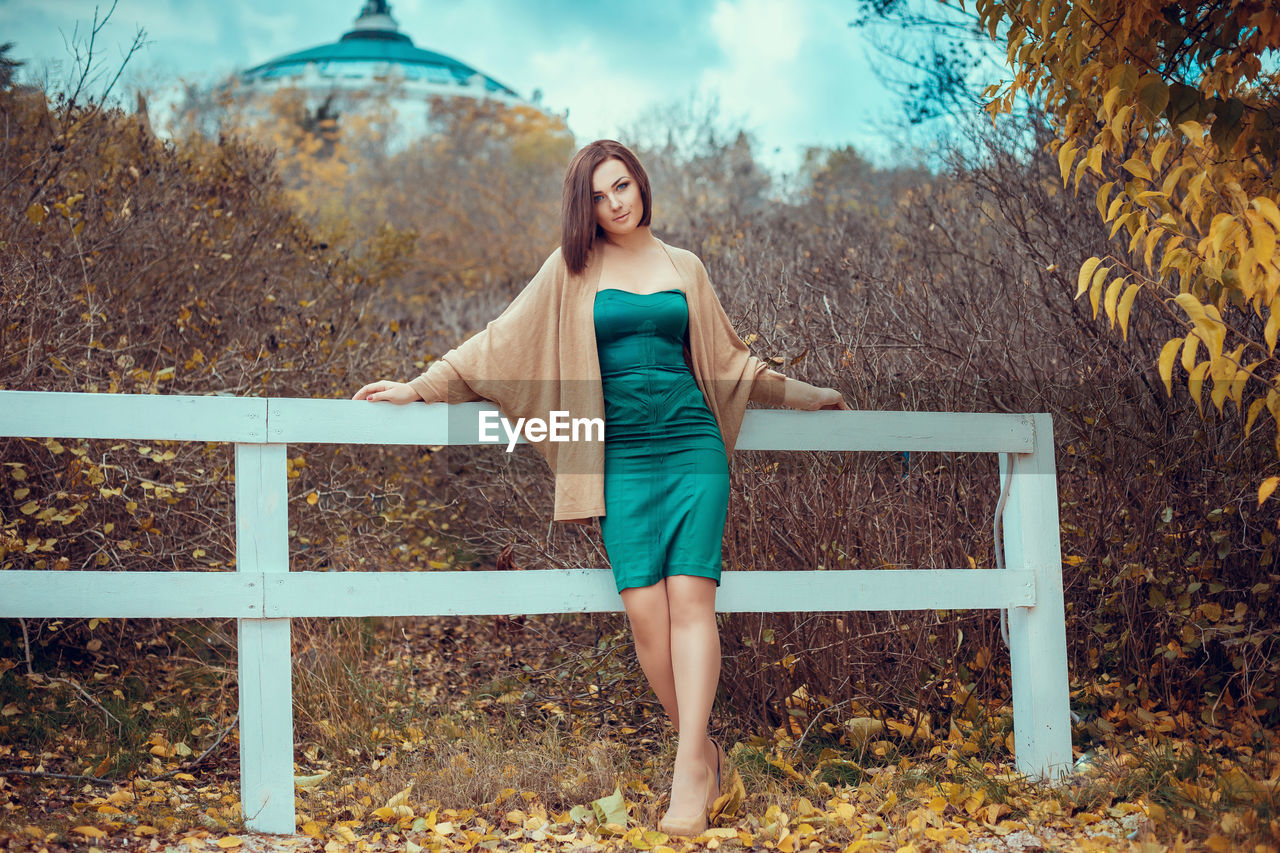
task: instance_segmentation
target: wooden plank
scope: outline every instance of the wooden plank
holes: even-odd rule
[[[480,444],[479,413],[497,410],[489,403],[398,405],[347,400],[205,396],[94,394],[69,392],[0,391],[0,436],[61,437],[292,443],[415,444],[419,445]],[[745,415],[737,447],[746,450],[947,451],[962,452],[1031,452],[1033,431],[1029,415],[994,413],[838,411],[803,412],[752,408]]]
[[[195,618],[258,617],[262,615],[263,593],[263,575],[258,573],[166,571],[157,572],[91,571],[19,571],[0,572],[0,617],[55,618]]]
[[[1016,414],[945,412],[838,411],[796,411],[776,409],[751,409],[746,413],[736,447],[743,450],[943,451],[958,452],[1028,452],[1032,449],[1034,433],[1029,415]]]
[[[83,393],[79,392],[0,391],[0,436],[156,440],[236,441],[251,442],[265,440],[267,423],[267,399],[246,397]]]
[[[838,411],[799,412],[788,410],[751,409],[746,412],[738,443],[740,449],[883,451],[1029,452],[1033,444],[1033,429],[1028,415],[996,413]],[[480,414],[498,410],[490,403],[396,405],[363,401],[271,398],[268,436],[273,441],[298,443],[461,444],[475,445],[487,443],[480,440]],[[499,428],[500,445],[506,447],[506,436]],[[527,443],[522,435],[517,443]]]
[[[289,619],[239,619],[237,641],[239,710],[241,803],[246,826],[253,831],[278,834],[292,834],[295,830],[293,740],[293,711],[291,693],[291,635]]]
[[[1069,710],[1069,688],[1059,520],[1051,418],[1049,414],[1036,415],[1036,444],[1035,453],[1000,455],[1001,480],[1011,464],[1013,475],[1004,515],[1005,568],[1034,572],[1037,596],[1034,606],[1010,608],[1008,620],[1014,714],[1015,758],[1019,771],[1038,779],[1057,779],[1071,771],[1073,764]]]
[[[264,619],[238,619],[238,677],[240,728],[241,804],[246,826],[253,831],[282,834],[295,832],[293,770],[293,715],[291,688],[291,632],[288,618]],[[236,444],[236,571],[268,577],[288,573],[288,538],[286,445],[280,444]]]
[[[609,569],[572,569],[566,570],[419,572],[298,572],[265,576],[264,615],[301,617],[538,614],[570,612],[615,612],[623,609]],[[1033,573],[962,569],[958,570],[905,570],[749,572],[725,571],[717,597],[717,609],[722,612],[753,612],[995,608],[1030,605],[1036,600]]]
[[[289,568],[288,541],[287,445],[237,443],[235,453],[236,568],[240,572],[287,572]]]
[[[410,616],[622,611],[609,569],[572,569],[517,572],[470,571],[458,572],[84,572],[20,571],[0,573],[0,617],[143,618]],[[716,607],[722,612],[845,611],[917,609],[991,609],[1035,604],[1035,579],[1033,571],[955,570],[915,570],[724,572]]]
[[[434,445],[477,443],[473,434],[471,443],[452,433],[463,423],[476,420],[480,410],[497,410],[492,404],[470,403],[456,405],[415,403],[403,405],[381,402],[295,398],[270,398],[269,403],[269,421],[268,436],[271,441],[289,443],[331,443]]]

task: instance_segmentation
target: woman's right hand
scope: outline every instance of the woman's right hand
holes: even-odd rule
[[[353,396],[353,400],[387,401],[397,404],[404,404],[423,400],[410,384],[395,381],[381,380],[364,385]]]

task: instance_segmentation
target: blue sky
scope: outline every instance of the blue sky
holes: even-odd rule
[[[718,98],[722,120],[753,132],[761,154],[776,170],[791,171],[806,145],[851,145],[878,165],[892,165],[910,143],[896,127],[900,111],[894,96],[877,80],[871,64],[885,62],[868,40],[875,35],[847,25],[857,12],[852,0],[658,0],[587,3],[576,0],[391,0],[391,13],[418,46],[454,56],[528,97],[540,88],[544,107],[569,112],[568,122],[580,142],[617,134],[653,107],[696,98]],[[140,25],[151,43],[128,64],[127,84],[158,91],[177,77],[210,81],[292,51],[336,40],[356,18],[364,0],[120,0],[104,33],[104,62],[115,65]],[[66,45],[77,25],[86,32],[96,7],[90,0],[0,0],[0,40],[15,42],[14,56],[29,63],[23,73],[63,78],[71,65]],[[101,15],[111,4],[97,3]]]

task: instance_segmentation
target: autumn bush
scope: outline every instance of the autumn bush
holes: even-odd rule
[[[299,216],[278,175],[274,152],[234,136],[166,142],[154,137],[144,112],[129,114],[93,103],[50,102],[39,90],[0,90],[0,387],[12,390],[343,397],[373,375],[398,375],[422,355],[396,333],[395,323],[369,315],[402,254],[398,235],[368,241],[356,252],[323,243]],[[12,439],[0,441],[0,569],[226,570],[234,561],[232,446],[196,442]],[[288,466],[291,496],[291,558],[295,568],[337,570],[397,564],[422,567],[445,554],[433,544],[428,525],[427,454],[423,449],[291,447]],[[98,665],[146,647],[164,623],[133,623],[131,632],[107,632],[94,620],[29,620],[0,627],[6,657],[35,656],[36,669]],[[207,642],[221,644],[234,633],[206,630]]]

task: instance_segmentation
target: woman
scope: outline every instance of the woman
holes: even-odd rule
[[[648,680],[679,736],[668,809],[659,829],[670,834],[693,835],[703,832],[723,774],[724,751],[708,737],[708,722],[719,676],[720,650],[715,610],[729,483],[727,453],[732,451],[748,400],[806,410],[847,408],[839,392],[783,377],[750,353],[734,331],[696,255],[661,242],[650,232],[651,198],[648,177],[633,152],[617,141],[601,140],[583,147],[570,162],[563,185],[561,246],[503,313],[482,331],[435,362],[426,373],[407,383],[380,381],[362,386],[353,399],[400,403],[492,400],[509,420],[567,410],[576,417],[604,417],[604,438],[535,442],[556,474],[555,521],[599,524],[604,545],[633,632],[638,659]]]

